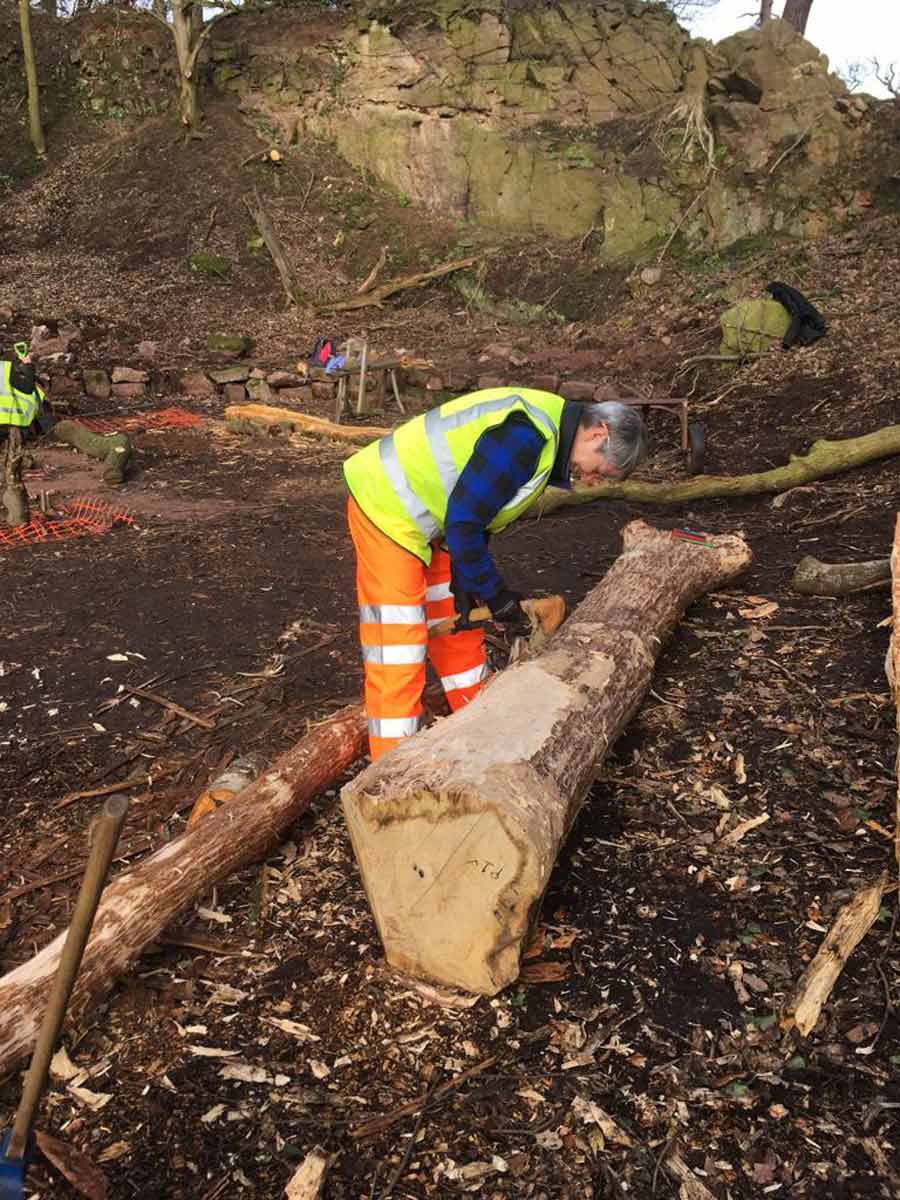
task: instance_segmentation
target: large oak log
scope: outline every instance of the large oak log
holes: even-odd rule
[[[69,1006],[69,1018],[77,1017],[111,988],[115,981],[180,912],[220,880],[263,858],[282,832],[304,812],[315,795],[341,776],[342,772],[365,751],[366,723],[362,706],[347,707],[315,727],[256,781],[194,829],[179,836],[132,869],[118,876],[105,890]],[[0,1078],[30,1052],[40,1023],[66,935],[62,933],[36,956],[0,979]]]
[[[344,812],[364,882],[389,962],[400,969],[475,992],[493,995],[518,976],[520,954],[563,841],[589,789],[597,767],[628,722],[648,688],[659,649],[689,604],[705,591],[723,586],[749,565],[752,555],[741,537],[718,536],[696,545],[634,521],[624,530],[624,552],[540,654],[499,674],[475,701],[446,720],[402,743],[342,789]]]
[[[263,430],[276,426],[306,435],[351,441],[365,445],[391,432],[386,428],[371,426],[347,426],[335,424],[325,419],[309,415],[296,410],[254,403],[228,405],[225,410],[225,421],[240,423],[246,422]]]
[[[586,503],[601,499],[618,499],[654,503],[680,503],[697,499],[777,493],[858,467],[885,457],[900,454],[900,425],[884,427],[868,434],[839,441],[818,440],[804,456],[792,455],[788,464],[766,471],[739,476],[700,476],[684,481],[654,483],[631,479],[617,483],[610,482],[567,490],[549,488],[529,512],[529,516],[538,517],[568,506]]]
[[[891,575],[890,559],[872,560],[863,562],[831,564],[823,562],[812,556],[805,556],[797,564],[792,581],[792,589],[802,594],[818,596],[844,596],[890,583]]]

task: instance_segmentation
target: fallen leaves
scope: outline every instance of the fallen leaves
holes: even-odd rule
[[[554,961],[526,963],[522,968],[519,977],[519,982],[528,985],[563,981],[568,973],[568,964]]]
[[[104,1173],[85,1155],[69,1143],[38,1130],[35,1134],[35,1141],[42,1154],[64,1177],[77,1192],[91,1200],[106,1200],[108,1192],[108,1182]]]
[[[779,609],[778,603],[759,596],[746,596],[748,607],[738,609],[738,614],[748,620],[761,620],[773,616]]]

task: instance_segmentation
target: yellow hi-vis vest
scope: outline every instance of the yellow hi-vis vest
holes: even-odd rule
[[[363,448],[344,463],[344,475],[351,494],[366,516],[391,539],[429,564],[431,560],[431,543],[443,536],[449,498],[482,433],[503,423],[513,412],[525,414],[545,440],[533,476],[487,525],[490,531],[500,531],[519,517],[545,490],[559,447],[563,397],[533,389],[494,388],[474,392],[441,405],[397,428],[393,433]]]
[[[27,428],[37,417],[44,399],[44,392],[36,385],[34,393],[24,393],[12,387],[10,379],[12,363],[4,359],[0,364],[0,425],[9,425]]]

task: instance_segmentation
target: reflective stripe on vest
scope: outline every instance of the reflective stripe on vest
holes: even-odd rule
[[[10,381],[12,363],[6,360],[0,363],[0,425],[8,425],[26,428],[36,419],[44,397],[43,391],[36,385],[34,393],[24,393],[13,387]]]
[[[501,424],[516,411],[527,416],[543,437],[543,448],[533,476],[488,524],[491,531],[500,531],[517,518],[545,489],[556,457],[564,399],[551,393],[528,389],[513,391],[498,388],[480,391],[440,406],[411,421],[356,454],[345,463],[344,472],[351,493],[368,518],[396,542],[428,563],[432,557],[430,543],[442,536],[449,498],[482,433]]]

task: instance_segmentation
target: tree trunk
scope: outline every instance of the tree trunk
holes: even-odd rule
[[[14,527],[29,524],[29,510],[28,495],[22,479],[23,441],[21,428],[14,426],[7,426],[7,433],[4,480],[3,504],[6,509],[8,524]]]
[[[193,68],[192,51],[193,43],[192,4],[185,4],[184,0],[172,0],[172,23],[170,28],[174,38],[179,75],[179,114],[181,123],[190,130],[195,130],[199,114],[196,77]]]
[[[26,77],[30,135],[33,147],[38,158],[44,158],[46,151],[41,119],[39,88],[35,56],[31,32],[29,0],[19,0],[19,19]]]
[[[468,707],[396,747],[342,790],[344,812],[363,880],[390,963],[405,971],[482,994],[494,994],[518,977],[520,955],[560,849],[604,757],[627,724],[648,688],[660,647],[689,604],[707,590],[722,587],[749,565],[752,555],[741,537],[718,536],[699,546],[633,521],[624,531],[624,553],[539,654],[502,672]]]
[[[54,18],[58,16],[57,0],[41,0],[40,6],[43,12],[49,16]]]
[[[813,0],[785,0],[785,4],[782,19],[795,27],[801,35],[805,34],[807,24]]]
[[[220,880],[263,858],[285,829],[304,812],[315,795],[337,779],[365,751],[366,721],[361,705],[346,708],[315,727],[256,781],[230,803],[117,878],[105,889],[70,1003],[69,1016],[75,1019],[111,988],[115,981],[180,912]],[[31,1050],[44,1010],[65,937],[64,931],[36,956],[0,979],[0,1078],[13,1068]]]
[[[773,0],[760,0],[760,14],[758,18],[760,29],[772,18],[772,8]]]
[[[889,559],[847,564],[830,564],[822,562],[811,556],[805,556],[797,565],[792,581],[792,588],[801,594],[823,596],[843,596],[891,582],[891,564]]]
[[[805,456],[793,456],[787,465],[759,473],[740,476],[719,476],[707,475],[675,483],[653,483],[636,480],[575,488],[570,491],[549,488],[530,512],[530,516],[542,516],[567,506],[584,504],[599,499],[617,499],[664,504],[708,498],[779,493],[810,482],[846,471],[873,461],[900,453],[900,425],[893,425],[862,436],[839,441],[817,440]]]
[[[898,748],[896,759],[896,772],[898,784],[896,815],[895,849],[898,868],[900,868],[900,515],[897,516],[891,560],[892,576],[893,626],[888,655],[888,676],[897,713]]]

